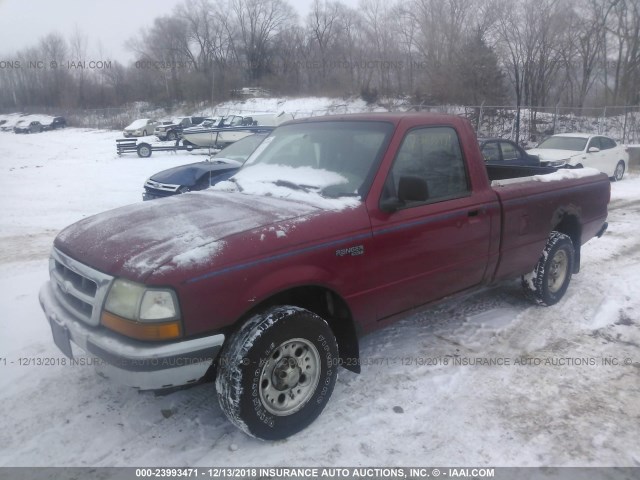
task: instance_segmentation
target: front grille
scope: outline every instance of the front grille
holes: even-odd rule
[[[113,277],[102,273],[70,258],[54,248],[50,260],[50,276],[56,297],[64,308],[75,317],[84,322],[91,325],[98,325],[100,321],[100,312]]]
[[[171,192],[150,188],[146,186],[145,187],[145,192],[149,195],[155,197],[166,197],[171,196],[176,194],[176,192]]]
[[[144,185],[145,189],[153,191],[154,193],[159,192],[166,194],[172,194],[178,191],[181,185],[170,184],[166,184],[158,182],[151,180],[147,180]]]
[[[55,260],[55,269],[63,280],[70,281],[77,290],[90,296],[90,297],[94,297],[97,290],[97,286],[96,282],[85,277],[64,266],[61,262]]]

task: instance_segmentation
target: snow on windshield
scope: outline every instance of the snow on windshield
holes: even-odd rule
[[[253,153],[242,168],[230,181],[219,184],[217,189],[239,191],[246,194],[283,197],[315,203],[334,204],[345,204],[334,200],[346,198],[349,205],[359,202],[367,193],[375,167],[392,133],[393,124],[377,121],[316,121],[289,125],[277,128]]]
[[[138,119],[133,122],[127,127],[125,128],[131,129],[135,129],[143,127],[147,125],[148,119]]]
[[[357,197],[327,198],[322,196],[323,189],[336,185],[346,184],[348,180],[337,173],[308,167],[295,167],[280,165],[266,165],[258,164],[241,170],[229,181],[220,182],[213,187],[214,190],[233,192],[239,192],[249,195],[269,196],[303,202],[318,206],[322,208],[337,209],[358,205],[360,201]]]

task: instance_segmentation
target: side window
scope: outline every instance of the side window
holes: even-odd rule
[[[457,135],[454,129],[449,127],[429,127],[412,130],[406,135],[400,148],[386,182],[382,200],[399,200],[406,207],[417,206],[426,203],[432,203],[468,195],[470,189],[464,162]]]
[[[589,143],[587,150],[587,152],[590,148],[595,147],[599,149],[602,149],[600,143],[600,137],[593,137]]]
[[[607,137],[600,137],[600,141],[601,147],[604,150],[614,148],[616,147],[616,144],[614,140]]]
[[[486,142],[482,148],[482,153],[485,161],[490,162],[500,162],[501,160],[500,151],[497,142]]]
[[[510,161],[519,159],[519,153],[517,149],[511,144],[507,142],[501,142],[500,145],[502,150],[502,154],[504,161]]]

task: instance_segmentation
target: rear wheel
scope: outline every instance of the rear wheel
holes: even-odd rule
[[[620,160],[617,165],[615,170],[614,173],[613,180],[618,181],[622,180],[625,172],[625,165],[624,161]]]
[[[550,236],[540,259],[532,272],[522,277],[522,285],[528,297],[539,304],[549,306],[558,302],[565,294],[571,279],[574,263],[574,247],[570,237],[554,230]]]
[[[279,440],[299,432],[313,422],[320,414],[328,402],[337,378],[338,350],[336,340],[329,326],[323,319],[309,311],[294,306],[282,306],[272,308],[249,319],[230,339],[221,353],[216,381],[216,387],[219,403],[229,420],[250,435],[266,440]]]

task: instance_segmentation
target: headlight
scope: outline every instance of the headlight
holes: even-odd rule
[[[143,285],[123,279],[116,279],[111,287],[105,303],[104,311],[101,317],[102,324],[106,327],[117,332],[130,337],[143,340],[165,340],[181,337],[180,314],[176,294],[172,289],[148,288]]]
[[[125,318],[132,320],[137,320],[141,298],[145,290],[144,286],[126,280],[116,279],[109,292],[105,305],[105,309],[110,312]]]
[[[549,166],[554,167],[559,167],[563,166],[568,162],[565,160],[554,160],[556,161],[551,161],[549,162]]]

